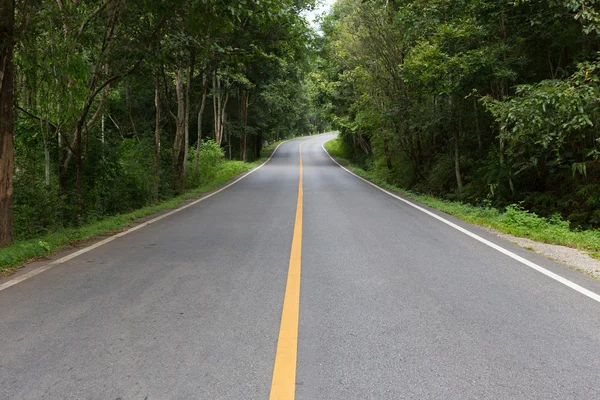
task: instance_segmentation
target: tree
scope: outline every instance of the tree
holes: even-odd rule
[[[13,176],[14,160],[13,148],[14,116],[14,85],[13,64],[14,16],[15,4],[14,0],[0,0],[0,7],[0,246],[4,246],[12,241],[13,234],[12,229]]]
[[[449,198],[504,207],[517,200],[542,216],[558,212],[581,226],[597,226],[600,222],[599,202],[600,188],[594,181],[600,176],[598,164],[598,82],[599,8],[596,0],[524,1],[422,0],[382,1],[339,0],[324,21],[316,81],[318,93],[315,97],[327,111],[326,116],[339,131],[341,140],[354,162],[373,169],[379,176],[396,185]]]
[[[14,86],[15,97],[3,102],[3,113],[16,104],[14,173],[9,172],[10,166],[1,171],[6,179],[14,179],[14,198],[15,238],[20,239],[35,237],[59,228],[76,226],[108,216],[133,210],[211,181],[224,161],[221,146],[226,145],[231,158],[252,158],[255,152],[243,151],[244,143],[260,152],[263,137],[270,141],[277,133],[285,137],[305,130],[303,112],[294,108],[283,116],[271,113],[280,106],[271,102],[276,81],[286,102],[295,97],[304,100],[302,81],[307,70],[299,65],[310,50],[306,45],[306,29],[299,12],[308,5],[303,1],[192,0],[180,1],[149,0],[141,2],[117,0],[63,1],[37,0],[17,2],[15,29],[18,33],[14,51],[14,78],[8,79],[7,47],[2,46],[2,96]],[[2,137],[12,139],[13,121],[2,116]],[[219,144],[202,145],[203,133],[207,140],[216,121]],[[217,117],[205,112],[213,95],[220,103]],[[211,92],[212,77],[216,72],[219,79]],[[11,41],[2,31],[2,40]]]

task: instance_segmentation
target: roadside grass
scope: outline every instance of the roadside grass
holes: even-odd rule
[[[459,202],[444,200],[431,196],[414,193],[391,185],[373,176],[370,172],[352,165],[346,158],[337,138],[325,143],[326,150],[341,163],[358,175],[388,190],[396,192],[404,196],[454,216],[471,224],[487,227],[515,236],[528,238],[535,241],[572,247],[591,251],[590,256],[600,259],[600,230],[571,230],[568,222],[563,220],[558,217],[546,218],[539,217],[534,213],[529,212],[518,205],[508,206],[504,211],[489,207],[476,206]]]
[[[49,255],[77,242],[88,240],[97,236],[113,234],[123,230],[137,220],[162,211],[176,208],[186,201],[198,197],[203,194],[211,191],[224,184],[236,176],[258,166],[265,161],[277,145],[283,141],[279,141],[268,146],[261,152],[261,158],[251,163],[225,160],[219,165],[219,169],[213,180],[180,195],[128,213],[108,217],[94,223],[75,228],[64,228],[38,238],[14,242],[10,245],[0,249],[0,276],[8,275],[13,272],[14,268],[34,259]]]
[[[330,155],[334,157],[341,163],[345,165],[349,165],[348,159],[348,155],[344,151],[342,147],[341,142],[337,139],[332,139],[324,144],[324,146]]]

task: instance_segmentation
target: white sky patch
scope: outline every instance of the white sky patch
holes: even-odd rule
[[[328,12],[331,8],[335,1],[336,0],[319,0],[316,8],[312,11],[305,11],[303,14],[309,23],[311,27],[315,30],[319,30],[319,26],[316,19],[324,13]]]

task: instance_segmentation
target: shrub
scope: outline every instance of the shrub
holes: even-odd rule
[[[198,169],[196,172],[196,166],[195,162],[196,158],[196,149],[194,148],[188,153],[187,168],[188,173],[186,177],[186,187],[193,188],[209,181],[214,180],[218,172],[225,155],[224,151],[213,139],[207,139],[202,142],[198,164]]]

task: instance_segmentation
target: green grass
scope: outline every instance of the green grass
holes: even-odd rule
[[[10,245],[0,249],[0,275],[10,273],[12,269],[28,261],[56,252],[76,242],[90,239],[97,236],[109,234],[124,230],[136,220],[166,210],[176,208],[187,200],[195,198],[222,185],[237,175],[256,167],[266,160],[272,151],[280,142],[276,142],[264,149],[260,159],[252,163],[225,160],[220,164],[220,168],[213,181],[204,184],[179,196],[128,213],[105,218],[97,222],[76,228],[65,228],[38,238],[15,242]]]
[[[374,177],[370,172],[352,165],[347,160],[338,140],[335,139],[324,144],[327,151],[358,175],[375,183],[380,186],[444,212],[470,223],[495,229],[515,236],[528,238],[536,241],[553,244],[557,244],[592,251],[600,255],[600,230],[585,230],[581,231],[571,230],[568,222],[557,218],[543,218],[527,211],[516,205],[509,206],[503,211],[489,207],[481,207],[454,201],[449,201],[426,195],[418,194],[390,185],[383,181]]]
[[[348,155],[344,151],[342,147],[341,143],[338,139],[334,139],[325,143],[324,147],[325,147],[329,154],[337,159],[337,161],[345,165],[350,165],[348,161]]]

